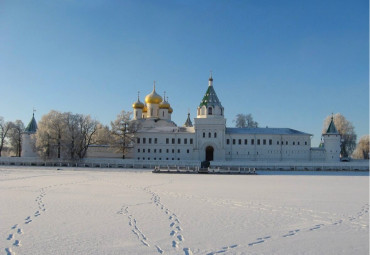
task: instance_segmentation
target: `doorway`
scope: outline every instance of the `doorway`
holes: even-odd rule
[[[206,161],[213,161],[214,157],[214,148],[212,146],[208,146],[208,148],[207,146],[205,151],[206,155]]]

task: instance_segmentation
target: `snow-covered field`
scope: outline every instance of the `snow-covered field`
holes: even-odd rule
[[[0,166],[0,238],[1,254],[207,254],[369,254],[369,176],[307,175],[270,175],[244,176],[167,174],[153,174],[149,171],[125,170],[117,172],[110,170],[78,169],[64,168],[58,171],[54,168],[26,168]]]

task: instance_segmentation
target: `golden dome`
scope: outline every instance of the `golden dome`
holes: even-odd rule
[[[144,104],[138,99],[137,101],[133,103],[132,107],[135,109],[143,109],[144,108]]]
[[[166,101],[164,101],[159,104],[159,109],[169,109],[170,108],[170,104]]]
[[[172,107],[169,107],[168,113],[169,112],[171,115],[173,111]]]
[[[155,88],[155,84],[154,82],[153,90],[150,94],[145,97],[145,102],[148,104],[158,104],[162,102],[163,100],[161,96],[156,93]]]
[[[147,105],[144,105],[143,109],[143,113],[144,113],[148,111]]]

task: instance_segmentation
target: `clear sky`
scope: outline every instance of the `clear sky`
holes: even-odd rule
[[[152,89],[153,79],[157,82],[157,92],[161,94],[165,91],[174,110],[173,119],[179,126],[185,122],[188,109],[193,119],[196,115],[196,110],[207,88],[209,71],[213,71],[214,87],[224,107],[228,126],[234,126],[233,120],[238,113],[251,113],[261,127],[287,127],[313,134],[313,145],[318,146],[324,118],[332,113],[342,113],[354,126],[359,137],[369,132],[369,0],[354,0],[287,1],[225,0],[199,1],[184,0],[152,1],[54,0],[34,1],[0,0],[0,116],[12,121],[20,119],[27,124],[32,116],[33,106],[37,109],[35,116],[37,120],[52,109],[90,115],[105,124],[109,124],[121,110],[132,110],[131,106],[140,90],[142,102]]]

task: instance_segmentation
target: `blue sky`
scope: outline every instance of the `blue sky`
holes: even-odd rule
[[[369,4],[367,0],[349,1],[275,1],[235,0],[191,1],[187,0],[161,1],[104,1],[100,0],[78,1],[71,0],[35,1],[0,0],[0,115],[9,120],[20,119],[27,124],[31,118],[33,106],[37,109],[36,120],[51,110],[88,114],[105,124],[109,124],[121,110],[130,110],[139,89],[142,101],[152,89],[153,80],[157,81],[157,92],[161,94],[165,91],[174,110],[173,119],[179,126],[185,122],[188,109],[193,117],[207,87],[209,71],[213,71],[214,87],[224,107],[228,126],[235,125],[232,121],[237,113],[251,113],[262,127],[288,127],[313,134],[312,144],[316,146],[320,140],[323,121],[328,114],[341,112],[354,126],[359,137],[369,132]]]

